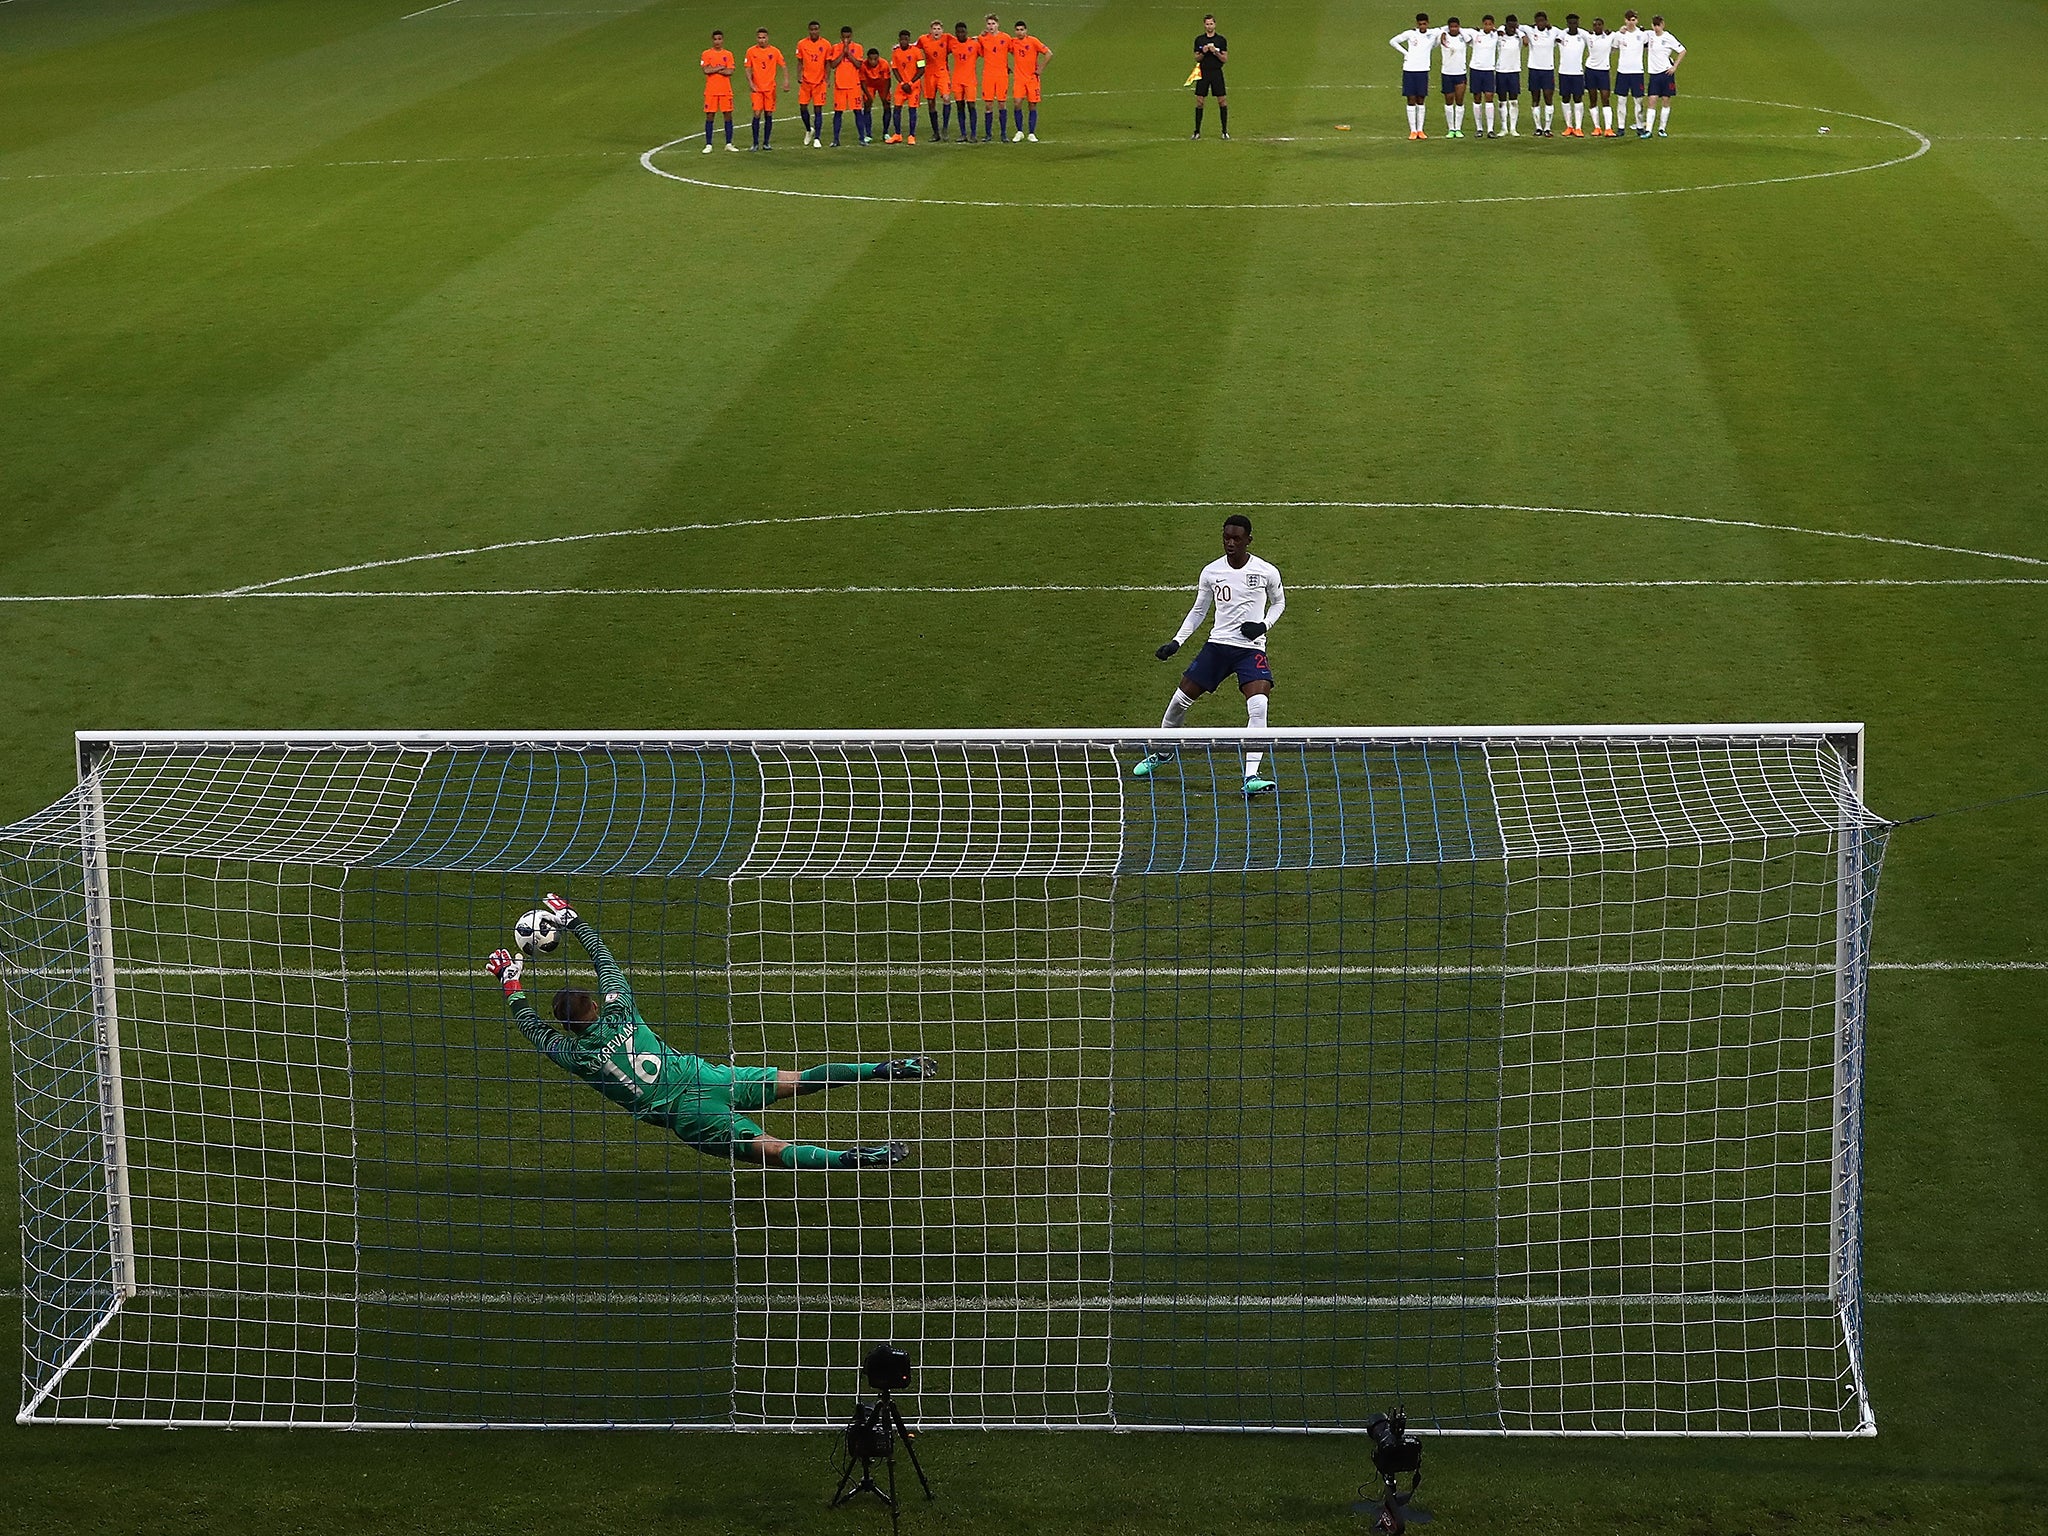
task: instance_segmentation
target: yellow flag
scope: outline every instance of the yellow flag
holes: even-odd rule
[[[1191,87],[1199,80],[1201,72],[1200,64],[1197,64],[1191,71],[1183,85],[1187,87]]]

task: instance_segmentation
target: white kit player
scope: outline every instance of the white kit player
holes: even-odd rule
[[[1593,137],[1616,137],[1614,119],[1612,65],[1616,35],[1607,31],[1604,20],[1596,17],[1587,36],[1586,87],[1594,118]]]
[[[1630,10],[1625,13],[1623,27],[1615,35],[1615,91],[1617,98],[1618,128],[1625,134],[1632,126],[1640,137],[1649,137],[1643,121],[1646,89],[1645,62],[1649,34],[1641,29],[1636,11]]]
[[[1521,26],[1516,15],[1509,14],[1501,26],[1497,48],[1495,83],[1501,128],[1506,136],[1519,137],[1518,119],[1521,90],[1523,50],[1527,29]]]
[[[1456,17],[1450,18],[1436,39],[1441,58],[1441,90],[1443,95],[1447,138],[1462,138],[1468,86],[1468,57],[1473,34],[1462,30]]]
[[[1156,649],[1157,658],[1168,661],[1196,630],[1213,605],[1215,620],[1210,637],[1180,680],[1162,719],[1162,729],[1181,729],[1189,705],[1234,674],[1246,701],[1248,725],[1256,731],[1266,729],[1273,679],[1263,640],[1284,611],[1285,598],[1279,571],[1269,563],[1249,553],[1253,530],[1249,518],[1234,513],[1222,526],[1223,557],[1208,564],[1198,578],[1195,601],[1173,639]],[[1275,782],[1258,774],[1263,753],[1254,749],[1244,756],[1244,793],[1248,799],[1273,790]],[[1133,769],[1134,776],[1147,779],[1177,754],[1171,747],[1151,750]]]
[[[1686,51],[1675,37],[1665,30],[1663,16],[1653,16],[1651,31],[1647,34],[1646,51],[1649,116],[1656,118],[1656,130],[1659,137],[1667,137],[1671,110],[1676,94],[1676,71]],[[1641,136],[1648,137],[1650,125],[1647,118]]]
[[[1546,11],[1537,11],[1531,26],[1525,29],[1525,41],[1527,48],[1528,88],[1535,124],[1535,134],[1539,137],[1555,136],[1553,128],[1557,91],[1558,41],[1564,33],[1550,24]]]
[[[1495,75],[1499,38],[1495,18],[1489,13],[1482,17],[1480,30],[1472,36],[1470,52],[1470,90],[1476,101],[1478,132],[1481,138],[1494,137],[1496,111],[1495,100]]]
[[[1439,31],[1430,27],[1428,13],[1418,13],[1415,27],[1390,39],[1393,50],[1402,55],[1402,93],[1406,102],[1410,141],[1426,139],[1425,122],[1430,66]]]
[[[1579,28],[1579,16],[1575,13],[1567,15],[1565,28],[1559,32],[1557,40],[1558,70],[1558,90],[1563,102],[1565,118],[1564,136],[1584,137],[1584,110],[1587,91],[1586,68],[1590,35]]]

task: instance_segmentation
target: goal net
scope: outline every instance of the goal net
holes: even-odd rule
[[[0,834],[0,972],[11,1039],[23,1218],[23,1421],[158,1424],[814,1427],[843,1421],[868,1348],[893,1342],[916,1362],[912,1414],[926,1425],[1354,1430],[1395,1403],[1437,1432],[1867,1434],[1860,1305],[1862,1063],[1870,926],[1886,825],[1862,805],[1857,726],[1711,728],[1273,731],[1258,738],[1277,789],[1245,797],[1241,733],[1179,734],[1173,760],[1134,778],[1146,738],[1087,732],[741,735],[124,735],[81,739],[77,790]],[[909,1143],[897,1167],[784,1171],[704,1155],[557,1069],[514,1027],[481,962],[549,889],[565,893],[619,956],[646,1021],[675,1049],[738,1068],[930,1058],[935,1078],[851,1083],[749,1112],[771,1136],[831,1148]],[[527,969],[537,1000],[591,972],[569,941]]]

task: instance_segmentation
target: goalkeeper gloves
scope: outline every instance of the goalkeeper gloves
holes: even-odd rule
[[[1268,631],[1265,623],[1258,621],[1244,621],[1240,626],[1240,634],[1247,639],[1258,639]]]
[[[504,994],[508,997],[522,990],[523,959],[511,951],[503,948],[494,951],[487,961],[486,969],[489,974],[500,981]]]
[[[1176,640],[1170,640],[1163,645],[1159,647],[1155,653],[1158,660],[1165,661],[1174,656],[1180,648],[1180,642]]]
[[[543,907],[555,916],[564,929],[573,926],[578,920],[578,914],[557,894],[551,892],[544,895],[542,903]]]

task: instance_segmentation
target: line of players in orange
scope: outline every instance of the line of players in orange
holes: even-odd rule
[[[824,148],[827,110],[831,113],[831,146],[840,147],[844,117],[852,115],[860,144],[871,144],[877,135],[876,110],[881,109],[880,133],[886,144],[916,144],[920,107],[926,112],[931,138],[943,142],[957,123],[960,142],[1037,142],[1043,66],[1053,52],[1019,19],[1008,33],[991,13],[976,36],[962,20],[950,32],[936,19],[922,37],[903,29],[889,56],[856,41],[852,27],[841,27],[838,43],[825,38],[820,22],[809,22],[807,36],[796,43],[799,106],[807,147]],[[744,67],[750,89],[752,150],[770,150],[778,95],[789,88],[789,61],[762,27],[741,61],[726,47],[723,31],[714,31],[701,59],[705,82],[704,154],[713,153],[717,119],[722,115],[726,150],[740,152],[734,138],[736,72]]]

